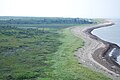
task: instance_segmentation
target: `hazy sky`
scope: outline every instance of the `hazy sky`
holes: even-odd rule
[[[0,0],[0,16],[32,16],[49,17],[74,17],[91,18],[120,18],[120,0]]]

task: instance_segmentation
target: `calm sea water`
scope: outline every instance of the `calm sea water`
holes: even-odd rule
[[[115,25],[107,27],[100,28],[96,29],[93,30],[92,33],[93,34],[97,36],[103,40],[109,42],[117,44],[119,47],[120,45],[120,19],[115,19],[111,20],[115,23]],[[118,56],[117,59],[117,63],[120,64],[120,56]]]

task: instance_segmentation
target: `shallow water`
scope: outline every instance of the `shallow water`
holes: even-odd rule
[[[119,46],[120,46],[120,19],[112,19],[112,20],[115,24],[115,25],[107,27],[104,27],[96,29],[93,30],[92,33],[93,34],[97,36],[103,40],[109,42],[116,44]],[[120,54],[117,58],[117,63],[120,64]]]

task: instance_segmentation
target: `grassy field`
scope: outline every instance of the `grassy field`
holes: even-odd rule
[[[19,26],[15,26],[18,24],[11,25],[7,24],[8,25],[0,25],[0,80],[108,80],[110,79],[100,73],[95,72],[82,66],[81,64],[78,64],[77,60],[74,56],[74,53],[77,48],[82,48],[80,47],[84,46],[84,41],[79,38],[75,37],[66,26],[71,26],[68,24],[69,25],[60,24],[62,25],[56,24],[57,25],[58,25],[62,27],[63,28],[55,28],[54,26],[41,28],[42,27],[34,27],[35,24],[26,24],[31,26],[26,28],[25,26],[19,24]],[[82,27],[83,25],[83,24],[81,25]],[[78,24],[79,25],[80,27],[80,24]],[[20,28],[23,27],[25,28]]]
[[[61,31],[64,36],[65,37],[59,39],[64,43],[59,47],[59,48],[57,52],[55,53],[54,58],[56,62],[55,63],[53,66],[54,69],[55,67],[54,74],[55,80],[109,80],[109,78],[105,77],[103,74],[95,72],[82,66],[83,65],[79,64],[78,63],[74,56],[74,52],[77,48],[81,48],[84,44],[83,40],[80,40],[82,39],[76,37],[73,35],[72,34],[69,29],[65,29]]]
[[[55,29],[54,32],[52,28],[52,30],[49,29],[48,31],[47,29],[43,31],[44,30],[38,29],[24,29],[12,27],[7,26],[9,27],[1,27],[0,34],[0,70],[0,79],[11,80],[31,79],[35,79],[38,77],[47,77],[46,71],[51,73],[51,72],[53,69],[49,67],[53,65],[53,64],[51,61],[53,54],[53,53],[57,51],[58,47],[58,46],[62,44],[62,42],[58,40],[59,35]]]

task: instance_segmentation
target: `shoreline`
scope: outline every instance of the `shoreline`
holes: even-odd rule
[[[110,21],[106,21],[106,22],[93,26],[79,27],[77,27],[71,28],[71,31],[75,36],[83,39],[85,43],[83,47],[84,48],[77,49],[79,50],[75,52],[75,56],[78,60],[79,64],[83,64],[82,65],[91,69],[95,71],[100,72],[114,80],[119,80],[120,78],[120,67],[113,61],[112,61],[110,57],[108,57],[109,52],[111,52],[113,48],[117,48],[116,49],[120,48],[120,47],[115,44],[105,41],[101,39],[95,35],[94,36],[91,32],[95,29],[104,27],[108,27],[114,25],[114,23]]]
[[[95,27],[89,28],[86,30],[84,32],[89,35],[90,38],[94,39],[103,43],[104,45],[105,43],[105,48],[100,48],[96,50],[95,50],[94,54],[92,54],[93,59],[97,61],[99,63],[104,66],[108,69],[120,75],[120,65],[115,62],[115,58],[114,60],[113,57],[110,57],[109,54],[114,48],[119,49],[120,49],[120,47],[116,44],[105,41],[95,35],[91,33],[94,29],[96,29],[104,27],[108,27],[114,25],[114,23],[110,22],[107,23],[109,24],[97,26]]]
[[[112,57],[110,59],[109,53],[114,49],[112,48],[120,49],[120,47],[116,44],[105,41],[101,39],[95,35],[91,33],[94,29],[96,29],[104,27],[108,27],[113,25],[115,24],[111,22],[107,22],[109,23],[105,25],[102,25],[95,27],[90,28],[84,31],[85,33],[89,35],[89,37],[98,41],[101,41],[104,45],[105,43],[105,48],[100,48],[95,51],[94,54],[92,54],[93,59],[97,61],[99,63],[104,66],[108,69],[118,74],[120,74],[120,67],[119,69],[120,66],[120,65],[119,65],[114,61],[111,59]],[[101,50],[102,52],[103,53],[99,53]],[[99,54],[97,54],[98,52]],[[106,59],[106,63],[105,61]]]

